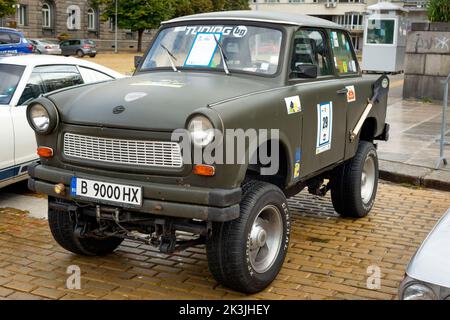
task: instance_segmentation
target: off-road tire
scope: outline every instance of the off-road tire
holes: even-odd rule
[[[114,237],[110,237],[102,239],[92,238],[80,238],[75,235],[74,228],[75,223],[68,212],[51,209],[49,209],[48,214],[49,227],[54,238],[59,245],[65,249],[76,254],[91,256],[100,256],[108,254],[112,252],[122,243],[123,239]]]
[[[377,191],[379,173],[377,152],[372,142],[360,141],[357,152],[354,157],[347,162],[334,169],[331,181],[331,197],[334,209],[339,214],[344,217],[361,218],[366,217],[373,207]],[[369,200],[365,202],[362,197],[361,192],[363,167],[368,156],[372,158],[375,167],[373,191]]]
[[[77,50],[76,53],[77,57],[82,58],[85,56],[84,52],[81,50]]]
[[[207,238],[206,249],[209,268],[215,279],[224,286],[244,293],[256,293],[267,287],[276,277],[282,266],[288,249],[290,232],[290,217],[289,210],[285,195],[276,185],[254,180],[246,180],[242,186],[242,199],[240,205],[240,218],[224,223],[213,223],[212,234]],[[271,205],[279,209],[282,232],[279,248],[271,265],[268,270],[262,273],[256,272],[250,261],[250,239],[253,223],[261,211],[266,205]]]

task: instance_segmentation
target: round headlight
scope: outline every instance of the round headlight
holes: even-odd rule
[[[427,286],[422,284],[416,283],[405,288],[402,296],[402,300],[437,300],[437,297],[433,290]]]
[[[33,128],[37,131],[42,132],[46,132],[48,129],[50,125],[50,117],[48,112],[45,108],[45,107],[40,104],[34,104],[30,109],[29,113]]]
[[[52,102],[44,98],[40,98],[32,102],[28,105],[27,112],[27,118],[30,125],[38,134],[43,134],[43,135],[51,133],[58,123],[58,113],[55,107]]]
[[[214,138],[214,127],[210,120],[206,117],[201,115],[197,115],[192,118],[188,125],[188,130],[191,136],[193,143],[198,146],[205,146],[212,142]]]

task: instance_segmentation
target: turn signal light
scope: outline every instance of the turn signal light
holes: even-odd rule
[[[37,153],[40,157],[47,158],[53,157],[53,149],[48,147],[38,147],[37,149]]]
[[[215,174],[215,167],[210,165],[195,165],[193,171],[194,174],[204,176],[214,176]]]

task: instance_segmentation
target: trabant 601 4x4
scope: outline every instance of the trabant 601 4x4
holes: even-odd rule
[[[210,271],[220,284],[242,292],[253,293],[266,288],[279,272],[289,246],[290,214],[287,199],[306,188],[315,195],[325,195],[330,189],[334,209],[342,216],[359,218],[367,215],[373,206],[378,184],[378,163],[375,140],[387,140],[389,128],[385,121],[389,81],[387,77],[363,77],[348,32],[337,24],[309,16],[242,11],[203,14],[177,18],[163,24],[145,55],[138,63],[136,74],[131,78],[62,90],[39,98],[30,103],[27,111],[28,121],[36,132],[40,162],[30,166],[29,188],[49,195],[49,224],[53,236],[62,247],[77,254],[90,255],[108,254],[117,248],[124,239],[136,239],[152,244],[167,253],[205,243]]]

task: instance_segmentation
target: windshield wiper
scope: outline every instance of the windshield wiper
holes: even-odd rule
[[[176,57],[171,53],[169,49],[162,44],[159,45],[164,49],[168,56],[173,70],[175,72],[179,72],[179,71],[175,65],[175,61],[177,61]]]
[[[213,36],[219,49],[223,63],[225,73],[228,75],[231,75],[229,70],[228,65],[227,63],[228,59],[224,52],[223,48],[219,41],[214,34]]]

